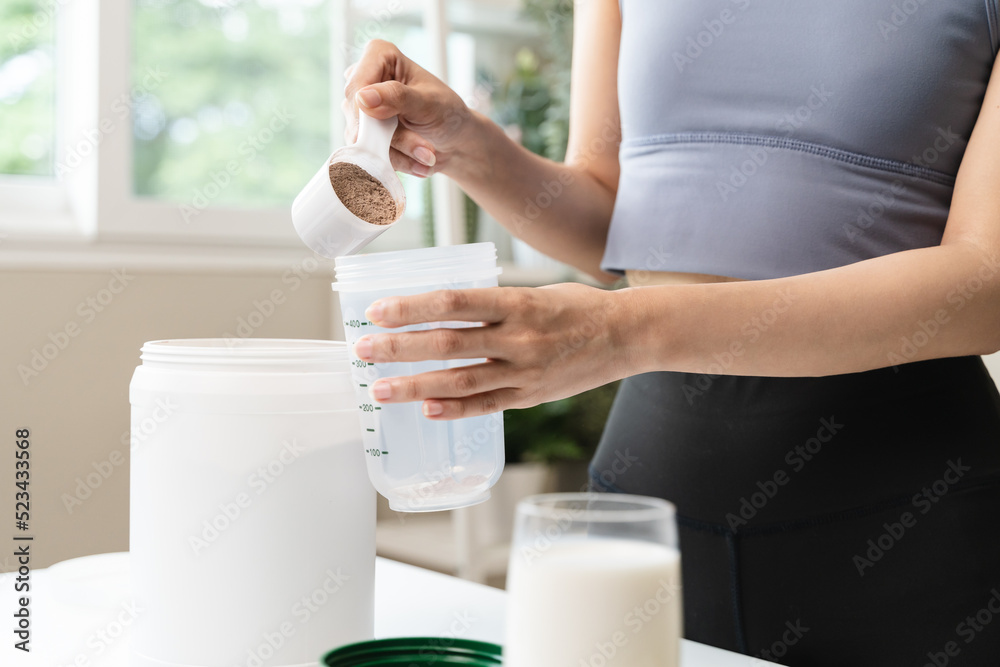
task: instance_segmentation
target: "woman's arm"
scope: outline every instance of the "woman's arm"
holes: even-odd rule
[[[1000,59],[959,172],[947,226],[941,246],[901,252],[825,271],[772,280],[696,285],[629,288],[612,293],[573,284],[537,289],[464,290],[382,300],[372,305],[368,315],[377,325],[393,327],[415,322],[453,320],[481,321],[486,327],[364,337],[357,345],[358,354],[373,361],[487,357],[491,361],[466,368],[378,381],[372,389],[378,401],[424,400],[425,415],[445,419],[532,405],[570,395],[614,379],[648,371],[665,370],[734,375],[807,376],[846,373],[941,357],[991,353],[1000,349]]]
[[[399,115],[402,127],[394,138],[392,156],[395,169],[424,177],[436,171],[451,177],[476,201],[513,234],[551,256],[607,282],[616,278],[600,269],[618,179],[618,145],[620,141],[616,75],[620,19],[616,0],[594,0],[577,5],[575,20],[570,142],[565,165],[535,155],[510,140],[496,124],[478,113],[470,111],[452,90],[408,59],[388,42],[372,41],[360,62],[349,71],[345,111],[351,119],[348,140],[354,139],[359,102],[366,113],[379,119]]]

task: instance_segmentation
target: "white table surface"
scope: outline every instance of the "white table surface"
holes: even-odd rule
[[[0,665],[14,667],[127,667],[127,629],[119,636],[105,640],[96,638],[95,629],[118,629],[117,619],[129,621],[128,553],[110,553],[70,560],[31,573],[32,652],[28,654],[13,649],[13,613],[16,603],[13,574],[0,574],[0,618],[6,619],[1,627]],[[401,636],[433,636],[481,640],[503,644],[505,593],[499,590],[419,568],[379,558],[376,565],[375,633],[378,638]],[[682,646],[682,667],[762,667],[775,664],[684,640]]]

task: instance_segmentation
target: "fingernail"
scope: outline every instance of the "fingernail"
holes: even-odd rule
[[[412,165],[411,172],[412,170],[413,175],[423,178],[426,178],[432,174],[432,169],[429,167],[419,163]]]
[[[442,414],[444,410],[442,403],[435,401],[426,401],[423,403],[422,410],[424,416],[429,417],[437,416]]]
[[[373,351],[373,341],[369,338],[361,338],[355,343],[354,347],[355,355],[362,360],[369,360]]]
[[[365,312],[366,317],[373,322],[377,322],[381,321],[384,315],[384,308],[381,302],[372,303]]]
[[[422,146],[419,146],[414,151],[414,157],[416,160],[429,167],[433,167],[436,162],[436,157],[434,153],[428,149]]]
[[[368,108],[373,108],[379,106],[382,100],[380,95],[375,89],[365,89],[358,92],[357,95],[359,102]]]
[[[380,401],[386,400],[390,398],[392,394],[392,388],[390,382],[380,380],[373,384],[369,391],[373,399]]]

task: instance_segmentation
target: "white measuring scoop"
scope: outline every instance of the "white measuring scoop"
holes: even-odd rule
[[[361,112],[359,116],[359,129],[357,141],[334,152],[294,200],[292,207],[292,221],[299,236],[310,249],[325,257],[330,258],[355,254],[400,219],[405,208],[405,196],[403,187],[390,162],[389,149],[398,121],[396,117],[380,120]],[[391,222],[383,224],[370,223],[352,213],[340,200],[333,188],[329,171],[332,163],[345,162],[355,164],[379,181],[389,193],[396,205],[396,216]]]

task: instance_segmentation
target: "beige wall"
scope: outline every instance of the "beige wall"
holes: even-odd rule
[[[128,549],[128,445],[121,440],[129,427],[128,385],[144,340],[237,335],[238,320],[255,311],[255,299],[268,312],[267,300],[283,301],[273,311],[253,332],[255,337],[331,338],[330,279],[320,270],[298,281],[285,271],[249,274],[150,272],[127,269],[124,288],[108,269],[81,272],[0,271],[0,311],[3,315],[0,351],[0,429],[5,441],[0,453],[0,541],[9,542],[13,529],[14,430],[26,427],[31,429],[31,534],[35,536],[32,567],[42,567],[70,557]],[[67,509],[61,495],[73,495],[80,479],[95,471],[94,464],[114,471],[80,504]],[[66,346],[36,375],[23,382],[17,366],[31,367],[32,350],[53,354],[55,346],[43,351],[50,334]],[[13,570],[11,558],[0,558],[0,571]]]

